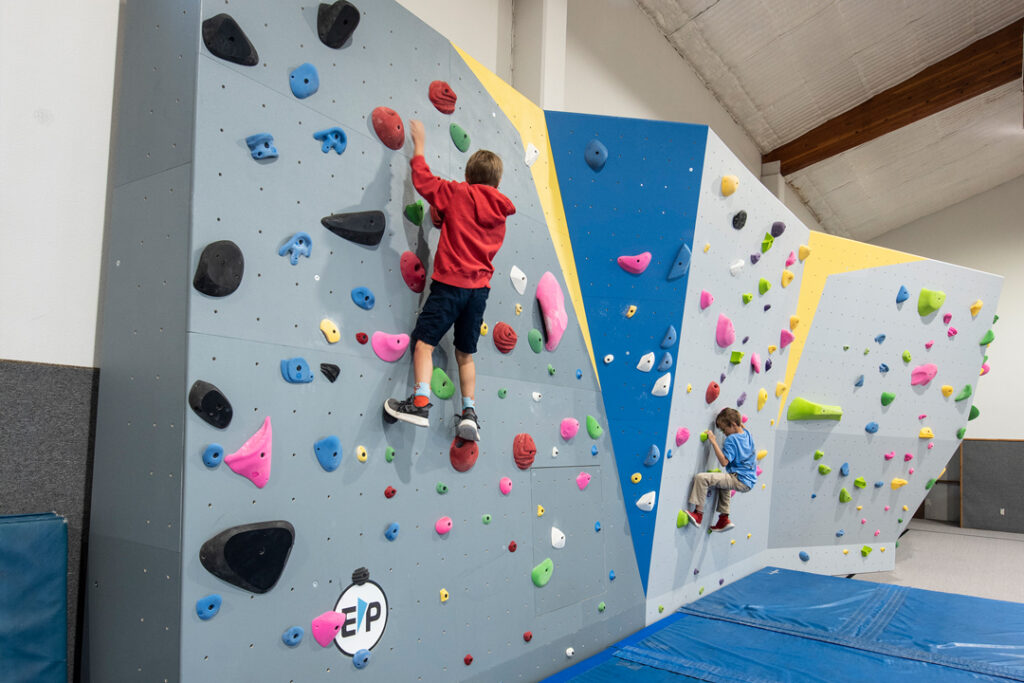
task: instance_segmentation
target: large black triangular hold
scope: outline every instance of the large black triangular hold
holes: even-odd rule
[[[233,242],[229,240],[222,240],[210,244],[205,247],[199,259],[193,281],[194,288],[200,292],[212,297],[224,297],[234,292],[240,285],[244,271],[244,257],[239,247]]]
[[[340,369],[338,365],[330,363],[320,363],[320,369],[323,375],[332,383],[334,383],[340,374]]]
[[[200,549],[200,560],[203,567],[219,578],[244,590],[261,594],[270,590],[277,582],[284,570],[294,541],[295,529],[288,521],[269,521],[236,526],[223,531],[206,541]]]
[[[198,379],[192,386],[188,397],[189,405],[200,418],[216,428],[223,429],[230,424],[233,414],[233,410],[229,401],[217,387],[210,383]]]
[[[336,235],[356,243],[372,246],[378,245],[383,237],[386,225],[385,215],[380,211],[366,211],[359,212],[332,214],[321,219],[322,225]]]
[[[229,14],[223,13],[205,20],[202,25],[202,35],[204,43],[211,53],[220,58],[238,64],[248,66],[256,66],[259,62],[259,57],[256,49],[236,21]]]
[[[337,49],[345,43],[357,28],[360,18],[359,10],[349,2],[345,0],[339,0],[331,4],[320,3],[317,18],[317,27],[320,40],[329,47]]]

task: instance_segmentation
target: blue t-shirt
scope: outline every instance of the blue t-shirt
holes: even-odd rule
[[[739,480],[752,489],[756,481],[756,453],[753,440],[749,432],[744,429],[744,432],[731,434],[726,437],[723,447],[723,453],[728,461],[725,471],[735,474]]]

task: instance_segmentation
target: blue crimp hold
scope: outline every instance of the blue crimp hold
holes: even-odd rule
[[[293,93],[297,98],[302,99],[306,98],[315,93],[319,87],[319,79],[317,70],[313,64],[307,62],[294,69],[290,76],[290,86]]]
[[[864,376],[862,373],[855,382],[854,386],[859,387],[863,386],[864,382]]]
[[[595,171],[601,171],[605,165],[608,158],[608,151],[605,145],[596,139],[591,139],[585,149],[585,159],[587,164]]]
[[[314,443],[314,449],[317,459],[324,470],[328,472],[333,472],[340,466],[342,459],[342,447],[339,439],[335,436],[329,436]]]
[[[321,151],[326,154],[332,149],[339,155],[343,153],[347,146],[347,136],[341,128],[337,127],[331,127],[314,133],[313,137],[321,142]]]
[[[313,381],[313,376],[308,362],[304,358],[298,357],[288,359],[281,360],[281,370],[283,378],[290,383],[308,383]]]
[[[896,303],[901,303],[905,301],[909,298],[909,292],[906,287],[901,285],[896,298]]]
[[[294,626],[286,630],[282,635],[282,640],[288,647],[295,647],[300,644],[304,636],[304,631],[302,627]]]
[[[207,446],[203,454],[203,461],[206,466],[210,468],[215,468],[219,466],[223,458],[224,450],[221,445],[215,443]]]
[[[843,463],[843,464],[840,468],[840,472],[841,476],[845,476],[844,477],[849,475],[850,467],[848,463]]]
[[[660,450],[656,445],[652,444],[645,459],[644,464],[645,466],[650,467],[656,464],[660,459],[661,455]]]
[[[375,297],[372,291],[365,287],[356,287],[351,292],[351,298],[356,305],[366,310],[371,310],[375,304]]]
[[[385,531],[385,537],[390,541],[394,541],[397,537],[398,533],[400,529],[400,525],[394,522],[389,525]]]
[[[218,594],[211,594],[200,599],[196,603],[196,612],[199,619],[204,620],[212,619],[218,613],[222,603],[222,597]]]
[[[274,140],[272,135],[268,133],[258,133],[247,137],[245,141],[250,150],[252,158],[256,160],[260,160],[274,158],[278,158],[278,152],[274,144]]]
[[[289,239],[278,251],[279,256],[289,255],[291,265],[297,265],[299,256],[310,257],[312,246],[312,239],[306,232],[298,232]]]
[[[667,351],[663,353],[663,354],[657,367],[657,371],[662,372],[669,370],[673,364],[673,359],[671,354]]]
[[[661,342],[661,348],[667,349],[673,346],[677,340],[677,332],[675,326],[670,324]]]
[[[873,421],[868,423],[865,427],[865,431],[869,433],[873,434],[877,432],[880,426],[875,422]]]
[[[886,338],[886,334],[879,334],[873,339],[876,343],[880,344],[884,342]]]
[[[890,368],[887,364],[883,363],[879,365],[879,372],[884,374],[888,372]]]

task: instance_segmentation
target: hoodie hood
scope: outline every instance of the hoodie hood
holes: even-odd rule
[[[486,228],[493,228],[504,225],[506,217],[514,214],[516,210],[511,200],[496,188],[489,185],[479,184],[470,185],[476,220],[479,225]]]

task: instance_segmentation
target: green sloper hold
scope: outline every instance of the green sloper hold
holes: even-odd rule
[[[593,416],[587,415],[586,420],[586,427],[588,435],[593,439],[597,439],[601,437],[603,433],[603,429],[596,419]]]
[[[820,450],[816,450],[813,456],[814,460],[818,460],[824,457],[824,453]]]
[[[865,488],[867,484],[866,480],[862,477],[859,477],[854,480],[855,487],[860,488]]]
[[[936,483],[936,479],[932,478],[927,481],[925,485],[926,490],[930,490],[934,485]]]
[[[770,232],[766,232],[761,244],[761,249],[762,253],[766,253],[770,249],[772,248],[774,242],[774,238]]]
[[[547,368],[548,374],[552,376],[555,375],[556,371],[553,365],[552,364],[548,364]]]
[[[395,452],[394,448],[389,446],[385,451],[385,459],[388,463],[392,462],[394,458]]]
[[[690,520],[688,515],[684,510],[680,510],[677,514],[677,518],[676,523],[677,528],[681,528],[687,526]]]
[[[404,211],[404,215],[409,221],[418,226],[422,224],[425,212],[424,205],[422,200],[418,200],[405,206]]]
[[[700,433],[699,438],[701,442],[706,442],[708,439],[708,435],[707,431],[705,431]]]
[[[844,486],[840,491],[839,498],[840,503],[846,503],[851,501],[852,497],[848,491]]]
[[[963,439],[966,432],[966,427],[962,427],[957,430],[957,439]]]
[[[980,410],[974,405],[972,405],[970,411],[968,419],[969,421],[977,418],[980,414]]]
[[[979,345],[984,346],[990,344],[994,339],[994,334],[993,330],[989,329],[982,338],[979,343]]]
[[[861,553],[862,557],[867,557],[872,552],[872,548],[868,545],[864,545],[861,549]]]
[[[823,475],[827,475],[831,472],[831,468],[824,464],[819,464],[818,469],[819,474]]]
[[[771,288],[771,284],[766,278],[761,278],[758,285],[759,294],[763,295]]]
[[[507,389],[505,388],[499,388],[498,392],[497,392],[499,398],[504,399],[507,395]]]
[[[955,401],[960,401],[964,400],[968,398],[972,395],[972,386],[968,383],[957,395],[955,398]]]
[[[454,394],[455,389],[452,381],[448,375],[439,367],[434,367],[430,385],[432,391],[437,398],[444,400],[450,399]]]
[[[826,405],[812,402],[800,397],[795,397],[790,405],[787,414],[787,419],[792,421],[797,420],[809,420],[824,419],[841,420],[843,412],[841,406]]]
[[[751,293],[746,293],[742,294],[742,300],[744,304],[748,304],[753,298],[753,294]]]
[[[733,364],[739,364],[742,360],[744,356],[744,352],[740,351],[732,351],[730,361]]]
[[[912,358],[911,354],[909,350],[905,350],[902,354],[902,360],[906,363],[907,363],[911,362]]]
[[[529,331],[528,336],[528,343],[533,352],[539,354],[543,347],[543,340],[541,332],[535,328]]]
[[[450,132],[453,142],[458,150],[461,152],[466,152],[470,145],[470,136],[460,125],[453,123],[450,126]]]
[[[891,392],[882,392],[881,397],[881,403],[883,406],[887,406],[892,403],[895,398],[895,394]]]
[[[945,293],[939,290],[930,290],[922,287],[919,295],[918,306],[918,312],[921,317],[926,316],[940,309],[944,302],[946,297]]]
[[[544,587],[550,580],[553,570],[553,561],[549,558],[547,558],[532,569],[531,575],[532,581],[537,588]]]

